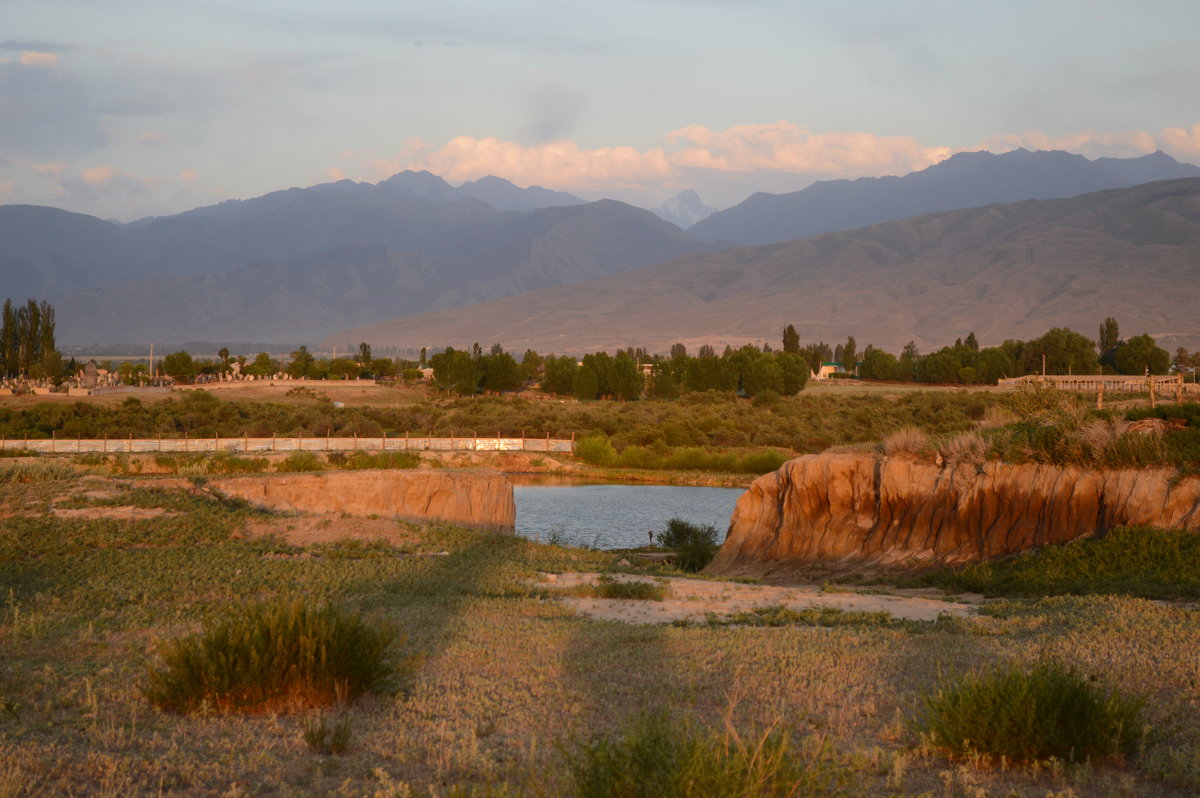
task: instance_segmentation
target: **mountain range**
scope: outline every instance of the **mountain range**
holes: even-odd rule
[[[792,195],[756,195],[738,206],[714,214],[693,191],[684,191],[651,212],[610,200],[588,202],[572,195],[489,177],[455,186],[428,172],[402,172],[376,184],[341,181],[198,208],[172,216],[146,218],[124,225],[48,207],[0,205],[0,293],[21,302],[27,296],[50,300],[58,310],[58,335],[62,344],[257,340],[289,345],[326,338],[348,328],[462,306],[478,307],[484,319],[490,301],[577,283],[588,285],[571,299],[581,320],[602,303],[602,294],[590,295],[595,280],[632,273],[622,290],[641,295],[641,281],[658,279],[639,270],[692,254],[724,259],[718,290],[733,297],[755,287],[755,267],[739,274],[741,259],[756,260],[750,250],[729,250],[736,242],[785,235],[787,241],[938,210],[1121,186],[1156,178],[1199,175],[1200,169],[1160,153],[1135,159],[1089,159],[1067,153],[1018,151],[1005,154],[963,153],[933,167],[904,176],[818,183]],[[762,314],[750,307],[742,323],[713,316],[711,336],[751,337]],[[613,323],[630,331],[646,329],[634,314]],[[680,298],[663,295],[651,315],[670,309]],[[1133,286],[1129,306],[1151,306]],[[838,329],[812,329],[813,337],[837,337]],[[954,301],[988,302],[987,292]],[[833,301],[806,297],[796,307]],[[419,345],[442,344],[422,333]],[[679,262],[702,270],[701,258]],[[926,340],[926,333],[916,329],[909,337]],[[481,332],[479,339],[503,340]]]
[[[1031,199],[1061,198],[1166,179],[1200,176],[1200,167],[1182,163],[1161,152],[1130,159],[1102,158],[1094,160],[1061,151],[1031,151],[1020,149],[998,155],[987,152],[962,152],[925,169],[899,177],[866,178],[817,182],[798,192],[783,194],[755,194],[736,206],[708,216],[687,229],[693,237],[707,241],[728,241],[744,244],[763,244],[794,240],[831,231],[862,228],[875,223],[935,212]]]
[[[853,334],[860,348],[869,343],[896,353],[911,339],[925,352],[975,332],[981,344],[997,344],[1008,338],[1032,338],[1060,325],[1091,335],[1105,317],[1115,316],[1126,334],[1151,333],[1163,346],[1200,346],[1195,307],[1200,276],[1200,178],[1185,178],[1055,200],[1034,200],[916,216],[856,230],[827,233],[792,242],[740,248],[689,256],[635,272],[462,308],[413,316],[350,330],[328,339],[327,344],[367,341],[405,346],[489,344],[496,341],[511,349],[577,353],[637,346],[663,352],[679,341],[690,348],[767,342],[777,345],[784,326],[794,324],[803,341],[841,342]]]

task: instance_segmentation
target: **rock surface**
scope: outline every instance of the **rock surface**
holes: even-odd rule
[[[1200,529],[1200,478],[1174,479],[1174,470],[1153,469],[1100,471],[1040,464],[962,464],[947,467],[905,456],[888,457],[858,454],[830,453],[800,457],[756,480],[736,504],[726,541],[707,570],[713,574],[784,578],[797,568],[817,564],[850,571],[878,566],[919,568],[982,561],[1046,544],[1064,542],[1127,525],[1147,525],[1166,528]]]
[[[255,505],[277,510],[317,513],[343,513],[355,516],[375,515],[417,521],[435,521],[511,533],[515,526],[515,506],[512,486],[499,471],[481,470],[468,471],[412,470],[343,471],[214,479],[209,484],[224,495],[244,499]]]

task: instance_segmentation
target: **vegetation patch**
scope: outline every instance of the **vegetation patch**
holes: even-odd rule
[[[715,556],[719,547],[716,542],[717,530],[711,525],[695,525],[678,518],[668,519],[666,529],[656,535],[660,546],[674,550],[676,554],[675,564],[683,571],[698,572],[710,563]]]
[[[305,451],[298,451],[290,454],[278,463],[276,467],[277,471],[283,473],[314,472],[324,470],[325,465],[316,453]]]
[[[707,620],[712,626],[747,626],[770,627],[795,626],[890,626],[898,624],[896,619],[886,611],[845,610],[837,607],[815,607],[795,609],[782,605],[772,605],[719,617],[711,614]]]
[[[1112,529],[1102,537],[1076,540],[1065,544],[1046,546],[1000,560],[973,564],[959,570],[943,570],[924,575],[916,580],[916,584],[939,587],[956,592],[977,592],[989,596],[1032,596],[1109,593],[1161,599],[1200,598],[1200,533],[1137,527]]]
[[[579,798],[753,798],[824,794],[838,794],[849,782],[849,774],[833,762],[829,746],[820,739],[804,740],[799,746],[775,724],[747,737],[740,734],[728,720],[722,732],[699,730],[662,714],[635,717],[617,736],[597,737],[568,754],[570,767]]]
[[[166,642],[162,648],[162,665],[148,673],[145,691],[151,702],[163,709],[186,714],[200,711],[245,712],[292,711],[347,702],[367,692],[386,689],[399,672],[388,654],[397,636],[390,630],[372,626],[357,615],[347,613],[332,605],[316,605],[301,599],[246,606],[231,617],[209,626],[203,633]]]
[[[1071,667],[1052,661],[1041,661],[1027,670],[1011,663],[980,673],[970,673],[924,697],[924,706],[914,725],[936,746],[957,757],[980,755],[997,760],[1032,762],[1054,759],[1072,762],[1095,761],[1135,754],[1143,738],[1143,701],[1103,687]]]
[[[48,482],[74,479],[78,473],[69,465],[58,462],[34,462],[30,463],[12,463],[0,468],[0,483],[10,482],[23,483]]]
[[[666,585],[660,582],[632,581],[623,581],[615,579],[608,575],[601,575],[594,586],[589,586],[589,593],[599,598],[616,599],[632,599],[662,601],[668,596],[669,590]]]

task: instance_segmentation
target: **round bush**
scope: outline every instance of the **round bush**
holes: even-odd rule
[[[152,703],[164,709],[184,713],[207,709],[223,712],[258,712],[295,710],[349,701],[368,691],[385,688],[397,672],[387,655],[396,637],[392,631],[371,626],[360,617],[329,605],[315,605],[299,599],[248,606],[197,634],[164,643],[162,653],[163,665],[149,672],[144,690]]]
[[[1134,753],[1143,736],[1142,701],[1102,687],[1073,669],[1055,661],[1043,661],[1026,670],[1008,663],[983,673],[971,673],[925,697],[924,710],[917,722],[918,729],[928,734],[934,744],[956,757],[976,754],[1023,763],[1054,758],[1074,762],[1101,759]]]

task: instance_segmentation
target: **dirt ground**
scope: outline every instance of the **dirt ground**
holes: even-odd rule
[[[815,585],[778,586],[711,581],[678,577],[663,578],[669,592],[665,600],[603,599],[568,595],[564,592],[581,585],[594,585],[601,575],[594,573],[543,574],[539,586],[564,590],[561,600],[580,614],[597,619],[639,624],[655,624],[686,620],[703,622],[710,613],[721,616],[750,611],[756,608],[782,605],[792,609],[823,608],[869,612],[885,611],[899,619],[931,621],[944,614],[961,617],[972,615],[981,598],[977,596],[959,597],[961,601],[951,602],[933,596],[940,595],[937,591],[903,590],[888,594],[849,592],[828,592]],[[649,581],[651,577],[617,574],[612,578],[628,582]]]

